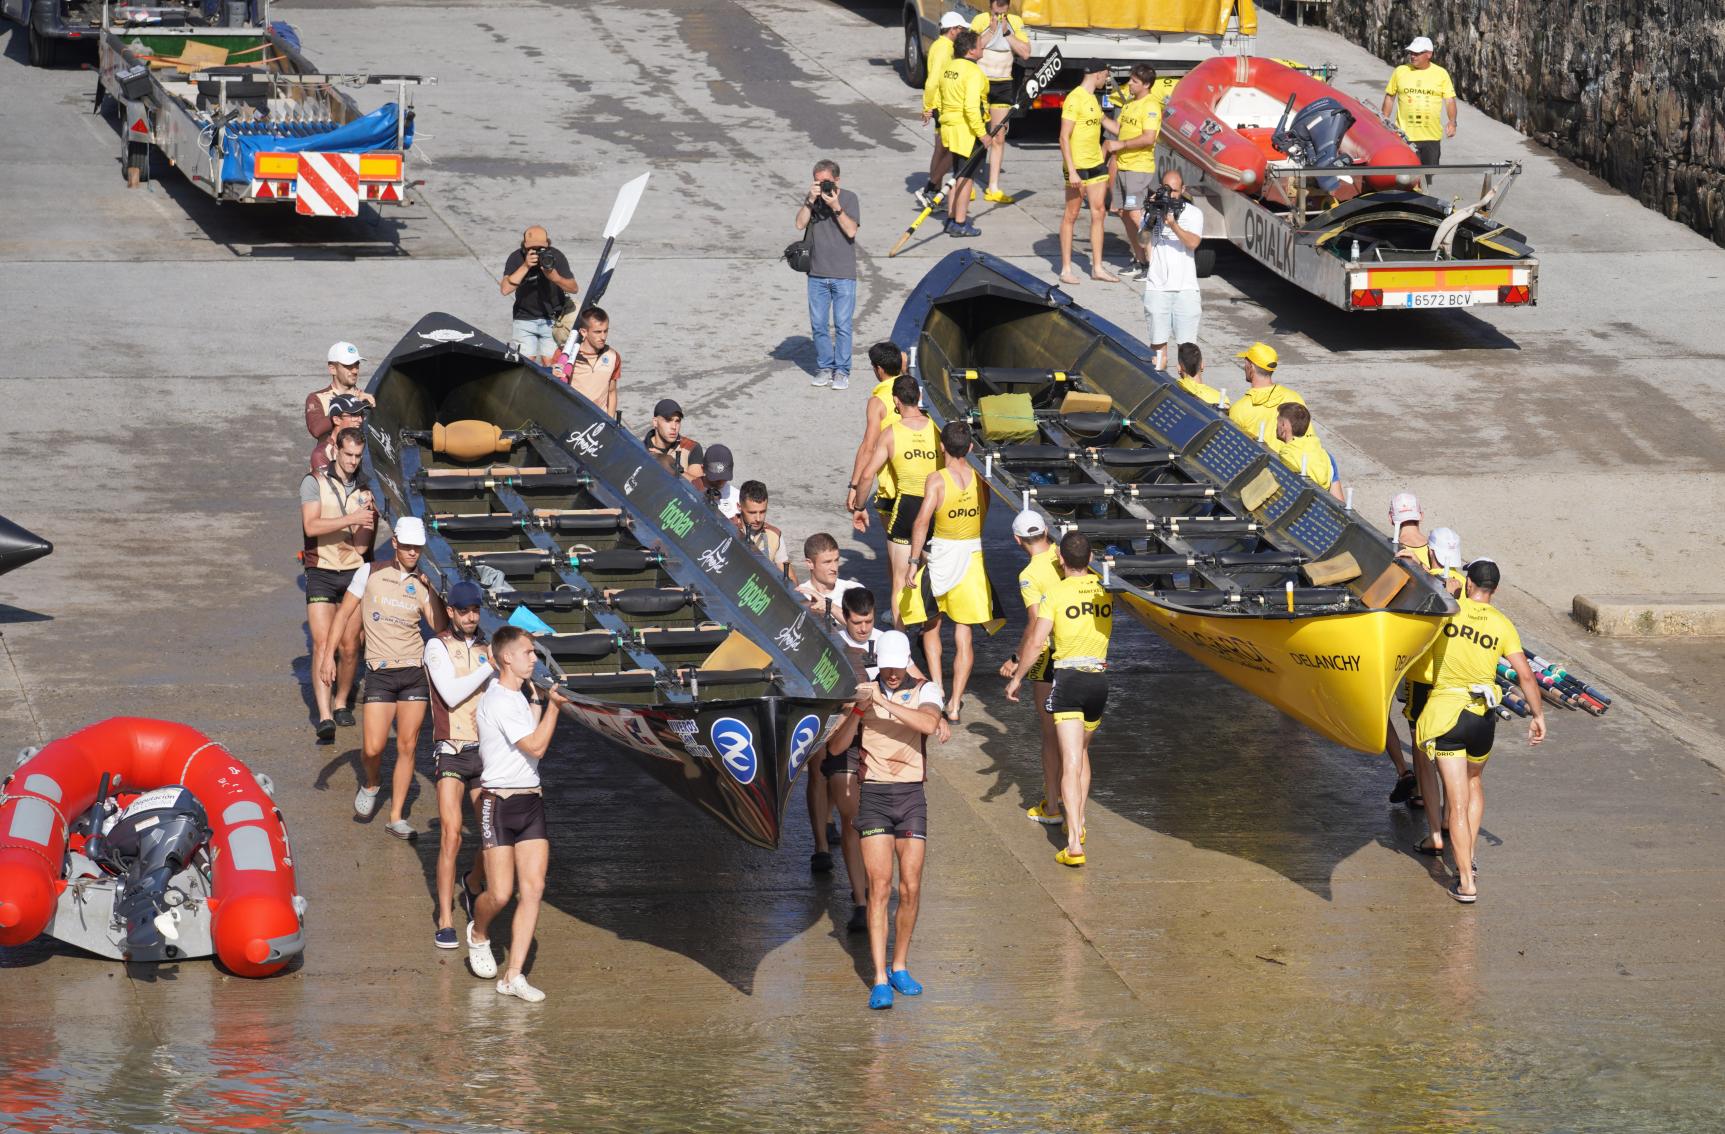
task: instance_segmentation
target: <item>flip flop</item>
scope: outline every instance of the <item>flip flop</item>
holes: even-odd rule
[[[1459,882],[1449,888],[1448,893],[1458,902],[1464,904],[1472,904],[1476,902],[1478,898],[1477,892],[1472,894],[1463,893],[1460,889]]]
[[[1422,855],[1430,857],[1440,857],[1443,855],[1445,848],[1440,846],[1436,847],[1431,846],[1428,841],[1422,839],[1415,847],[1416,852]]]

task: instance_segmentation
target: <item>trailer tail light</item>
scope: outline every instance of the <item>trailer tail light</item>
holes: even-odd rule
[[[1530,288],[1525,285],[1511,285],[1509,286],[1500,286],[1497,290],[1498,303],[1508,305],[1528,304],[1531,299]]]
[[[1066,92],[1049,92],[1038,95],[1031,104],[1031,109],[1059,109],[1063,107]]]
[[[1381,308],[1383,304],[1383,289],[1353,289],[1351,292],[1350,307],[1355,309],[1366,308]]]

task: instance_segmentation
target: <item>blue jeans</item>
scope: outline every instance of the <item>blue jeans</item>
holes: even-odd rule
[[[852,326],[856,304],[856,280],[810,276],[808,280],[808,303],[812,334],[815,347],[817,371],[826,370],[845,375],[850,374],[853,345]]]

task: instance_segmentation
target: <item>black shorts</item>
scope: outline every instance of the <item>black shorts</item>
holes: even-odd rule
[[[923,496],[902,494],[895,498],[893,509],[887,524],[887,536],[890,542],[908,546],[913,533],[915,521],[923,503]]]
[[[1100,725],[1108,697],[1108,682],[1106,672],[1066,668],[1054,670],[1053,687],[1045,706],[1057,722],[1064,719],[1082,719],[1086,731],[1095,731]]]
[[[1440,164],[1441,146],[1440,140],[1412,142],[1412,145],[1418,156],[1421,165],[1435,166]]]
[[[989,80],[987,97],[990,108],[1005,107],[1012,105],[1015,91],[1014,85],[1011,79]]]
[[[1477,714],[1465,709],[1458,713],[1456,721],[1448,731],[1428,744],[1428,750],[1435,756],[1464,753],[1471,762],[1482,763],[1489,757],[1494,742],[1497,717],[1494,713]]]
[[[363,703],[429,702],[429,684],[424,666],[403,667],[369,670],[365,673]]]
[[[821,775],[828,777],[841,774],[859,775],[861,759],[860,745],[854,742],[842,754],[834,755],[829,753],[823,760],[820,767]]]
[[[864,782],[861,786],[860,801],[854,825],[861,838],[889,835],[896,838],[927,839],[927,804],[923,783],[900,783]]]
[[[548,841],[543,796],[538,791],[502,797],[490,791],[482,791],[479,802],[480,829],[483,848],[487,850],[508,847],[534,840]]]
[[[355,572],[351,570],[341,571],[307,566],[304,571],[306,604],[322,603],[339,604]]]
[[[1406,681],[1405,690],[1406,700],[1404,712],[1406,719],[1412,724],[1416,724],[1426,704],[1433,687],[1431,683],[1417,682],[1410,679]]]
[[[458,780],[465,789],[475,786],[482,771],[482,763],[477,744],[467,745],[454,752],[445,751],[445,745],[440,743],[435,758],[434,779],[440,782],[445,778]]]
[[[1030,665],[1024,672],[1023,680],[1032,684],[1051,681],[1052,671],[1052,646],[1047,646]]]

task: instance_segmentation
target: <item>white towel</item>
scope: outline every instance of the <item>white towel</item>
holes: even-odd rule
[[[927,574],[933,596],[939,597],[954,589],[962,582],[970,566],[973,553],[980,551],[983,544],[979,538],[958,540],[930,539],[927,546]]]

